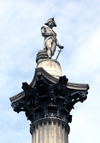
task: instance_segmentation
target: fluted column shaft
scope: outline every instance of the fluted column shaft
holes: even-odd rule
[[[32,135],[32,143],[68,143],[68,136],[70,129],[68,124],[64,121],[60,119],[56,118],[44,118],[42,119],[41,119],[31,124],[30,131]]]

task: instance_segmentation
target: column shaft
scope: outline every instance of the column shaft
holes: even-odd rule
[[[33,123],[32,124],[30,130],[30,131],[32,135],[32,143],[68,143],[68,136],[69,132],[70,128],[69,130],[69,125],[64,121],[60,119],[56,118],[44,118],[42,119],[41,119]]]

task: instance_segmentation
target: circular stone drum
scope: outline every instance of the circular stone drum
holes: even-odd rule
[[[44,60],[40,62],[37,64],[37,68],[41,67],[50,74],[55,77],[58,78],[61,76],[62,76],[60,63],[56,60],[52,59],[48,59]]]

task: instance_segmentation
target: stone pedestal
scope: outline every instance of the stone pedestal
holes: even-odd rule
[[[42,61],[38,63],[37,68],[40,68],[41,67],[50,74],[55,77],[58,78],[61,76],[62,76],[60,63],[58,61],[51,59],[52,60],[46,59],[48,60],[42,60]]]
[[[32,143],[68,143],[68,136],[70,129],[68,124],[64,121],[60,119],[56,118],[52,118],[54,117],[50,118],[46,118],[40,119],[31,124],[30,131],[32,135]]]

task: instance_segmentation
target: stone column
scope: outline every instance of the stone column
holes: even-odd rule
[[[72,119],[72,115],[70,113],[76,103],[80,101],[81,102],[85,101],[87,99],[87,95],[88,85],[85,85],[68,83],[68,79],[64,76],[59,77],[59,72],[61,74],[60,66],[59,65],[57,66],[56,62],[52,61],[47,61],[49,66],[51,63],[53,71],[52,69],[51,72],[48,65],[48,72],[42,69],[41,66],[47,64],[46,62],[42,63],[43,62],[40,63],[41,67],[38,67],[38,72],[35,73],[34,79],[30,85],[26,82],[22,83],[22,88],[24,91],[15,96],[11,98],[10,98],[12,103],[11,106],[13,107],[14,111],[18,113],[22,111],[24,111],[27,118],[27,119],[31,121],[31,124],[30,131],[32,135],[32,143],[68,143],[68,135],[70,130],[69,127],[68,123],[71,123]],[[56,70],[58,66],[59,68],[58,73]],[[60,78],[58,79],[54,77],[58,77]]]
[[[70,131],[69,125],[64,121],[58,118],[50,117],[48,118],[43,118],[36,121],[31,124],[30,131],[32,135],[32,143],[68,143],[68,135]]]

